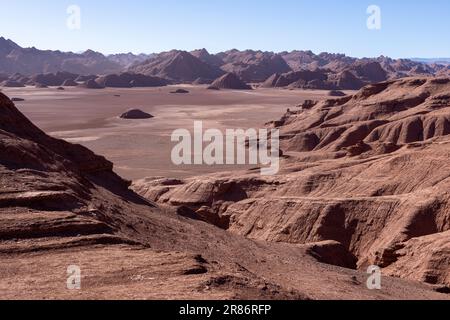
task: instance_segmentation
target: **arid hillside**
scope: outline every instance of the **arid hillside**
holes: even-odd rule
[[[354,95],[317,102],[307,101],[287,113],[283,118],[267,125],[281,129],[282,169],[277,176],[261,177],[258,170],[234,173],[224,173],[177,181],[150,178],[134,183],[134,190],[146,198],[159,203],[188,210],[190,215],[236,234],[260,241],[301,245],[321,241],[335,241],[345,252],[338,257],[349,257],[342,264],[349,268],[363,270],[370,265],[382,266],[384,274],[441,286],[450,286],[450,168],[448,160],[450,155],[450,78],[407,78],[367,86]]]

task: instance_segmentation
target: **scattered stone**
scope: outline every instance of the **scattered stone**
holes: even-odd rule
[[[189,92],[188,90],[182,89],[177,89],[177,90],[170,92],[173,94],[188,94]]]
[[[141,111],[143,110],[135,109],[131,109],[121,115],[120,118],[125,119],[147,119],[154,118],[151,114]]]
[[[338,90],[331,90],[328,94],[329,96],[336,97],[342,97],[347,95],[343,92]]]

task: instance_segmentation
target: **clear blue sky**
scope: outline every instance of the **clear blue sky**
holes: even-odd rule
[[[271,51],[302,50],[309,49],[317,53],[323,51],[345,53],[354,57],[386,55],[393,57],[450,57],[450,0],[444,0],[287,0],[71,0],[1,0],[4,15],[0,21],[0,35],[13,40],[23,46],[34,46],[41,49],[55,49],[78,52],[89,48],[106,53],[128,52],[141,53],[158,52],[175,48],[188,50],[205,47],[213,53],[233,48],[242,49],[258,49]],[[382,27],[380,31],[369,30],[366,25],[367,16],[366,9],[370,4],[377,4],[381,9]],[[81,7],[81,30],[73,31],[66,27],[67,14],[66,9],[71,3]]]

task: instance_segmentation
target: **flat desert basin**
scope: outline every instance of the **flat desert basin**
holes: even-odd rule
[[[4,88],[2,91],[11,98],[22,98],[26,101],[15,103],[19,110],[44,131],[52,136],[83,145],[113,162],[117,173],[127,179],[134,180],[146,177],[176,177],[180,178],[217,172],[249,168],[252,166],[213,166],[201,165],[177,166],[172,163],[171,152],[176,143],[171,141],[171,133],[177,129],[193,130],[194,121],[202,121],[204,129],[215,128],[225,131],[225,129],[263,129],[266,122],[279,119],[288,108],[295,109],[295,106],[308,99],[316,100],[326,98],[327,91],[288,90],[280,89],[258,89],[250,91],[223,90],[219,91],[207,90],[205,86],[184,86],[153,88],[137,88],[127,89],[109,88],[100,90],[71,87],[61,91],[54,88],[38,89],[33,87],[19,88]],[[154,119],[140,120],[126,120],[118,118],[122,113],[133,108],[138,108],[153,115]],[[178,88],[188,89],[189,94],[176,94],[170,93]]]

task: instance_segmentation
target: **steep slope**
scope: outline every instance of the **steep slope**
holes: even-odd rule
[[[227,73],[214,81],[209,88],[224,89],[246,90],[248,90],[252,88],[248,85],[241,79],[236,75],[232,73]]]
[[[269,88],[273,87],[278,88],[286,87],[293,88],[316,89],[334,89],[337,87],[332,83],[328,81],[328,73],[324,70],[317,69],[313,71],[307,70],[287,73],[283,74],[275,74],[268,78],[260,87]],[[340,89],[346,89],[345,87]]]
[[[281,119],[270,124],[280,129],[281,147],[285,156],[280,173],[272,177],[260,177],[258,171],[216,174],[208,177],[194,178],[171,184],[152,179],[135,182],[134,189],[147,198],[164,204],[188,207],[193,216],[248,238],[267,241],[303,244],[320,241],[337,241],[355,258],[355,266],[362,270],[373,264],[380,266],[385,274],[450,287],[448,262],[450,258],[449,236],[450,224],[450,167],[447,162],[450,154],[450,78],[412,78],[381,83],[365,87],[353,96],[300,105],[298,110],[291,110]]]
[[[373,61],[358,61],[346,69],[352,72],[360,79],[365,82],[369,83],[373,83],[385,81],[388,79],[388,75],[387,71],[383,69],[380,63]]]

